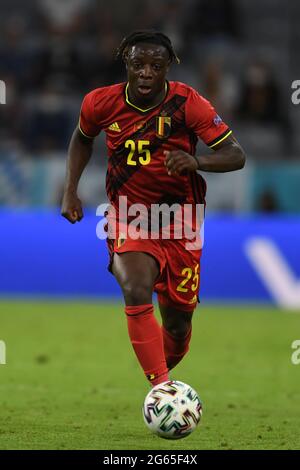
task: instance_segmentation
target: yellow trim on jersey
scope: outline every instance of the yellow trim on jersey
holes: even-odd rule
[[[225,136],[218,141],[213,144],[214,145],[208,146],[211,148],[215,147],[217,145],[223,141],[231,134],[232,134],[232,130],[230,130]]]
[[[128,95],[128,91],[129,83],[127,83],[126,86],[125,91],[125,95],[127,104],[128,104],[138,110],[142,112],[146,112],[151,110],[152,109],[156,108],[160,103],[149,108],[145,109],[140,108],[132,103],[130,101]],[[162,101],[165,99],[167,93],[168,87],[167,82],[165,82],[165,95]]]
[[[95,137],[90,136],[84,133],[80,126],[80,119],[78,123],[78,128],[80,132],[81,132],[83,136],[90,139],[94,139]]]

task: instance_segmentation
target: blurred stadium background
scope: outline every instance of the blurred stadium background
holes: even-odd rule
[[[106,154],[103,134],[97,140],[93,157],[81,181],[80,194],[87,217],[73,227],[60,217],[59,208],[62,195],[67,145],[78,118],[81,101],[85,93],[96,87],[126,80],[125,71],[113,58],[113,52],[125,34],[135,29],[150,28],[161,30],[171,37],[181,61],[179,66],[173,66],[168,79],[189,83],[213,103],[224,120],[230,125],[246,152],[248,159],[245,170],[230,174],[205,174],[208,186],[205,251],[203,257],[201,297],[204,311],[209,302],[220,305],[211,317],[224,326],[224,343],[219,343],[221,356],[227,346],[238,352],[234,336],[226,338],[226,328],[244,328],[238,315],[230,316],[228,308],[235,304],[253,307],[239,310],[246,324],[256,321],[266,348],[257,359],[257,366],[270,354],[262,371],[273,370],[272,357],[283,357],[281,373],[274,369],[275,385],[281,389],[285,380],[293,398],[296,392],[295,377],[286,377],[283,371],[290,366],[290,344],[300,333],[299,316],[275,315],[289,309],[300,314],[300,109],[291,102],[291,82],[300,78],[299,31],[300,5],[298,1],[270,0],[127,0],[123,2],[116,0],[1,0],[0,31],[0,79],[6,83],[6,105],[0,105],[0,294],[3,300],[0,304],[0,339],[6,340],[14,369],[5,368],[7,383],[18,383],[19,352],[25,348],[38,364],[46,364],[56,341],[48,347],[47,330],[63,342],[59,326],[61,320],[66,337],[71,334],[67,325],[71,309],[87,311],[87,323],[95,329],[102,327],[89,310],[91,300],[99,302],[98,312],[109,310],[103,299],[120,299],[120,292],[112,276],[106,272],[107,258],[105,243],[96,238],[97,215],[95,207],[106,201],[105,190]],[[209,375],[211,399],[217,408],[220,403],[213,390],[216,377]],[[37,354],[42,348],[29,340],[38,335],[44,340],[46,353]],[[22,446],[21,440],[13,442],[0,435],[0,446]],[[21,404],[16,394],[15,400],[20,416],[30,401]],[[89,341],[87,332],[80,333],[79,328],[74,332],[76,339]],[[65,302],[50,309],[48,301],[63,298]],[[193,373],[192,362],[187,363],[188,376],[181,375],[187,382]],[[55,329],[51,318],[58,310],[62,312]],[[278,345],[269,331],[284,338],[286,343]],[[46,298],[45,303],[27,304],[26,299]],[[65,299],[75,300],[86,299],[87,304],[68,304]],[[263,387],[263,378],[256,376],[255,391]],[[52,439],[43,446],[59,447],[53,432]],[[270,317],[262,303],[275,307]],[[258,341],[255,329],[247,344]],[[258,435],[253,435],[243,447],[251,446]],[[288,416],[292,415],[296,402],[291,401]],[[122,446],[117,439],[104,445]],[[132,356],[133,371],[126,373],[139,374]],[[34,383],[38,373],[34,368],[30,384]],[[276,445],[284,447],[284,437],[279,437]],[[78,324],[84,329],[85,321],[82,316]],[[253,392],[251,400],[263,399]],[[213,322],[206,333],[213,335]],[[28,330],[27,343],[21,334]],[[81,446],[75,439],[68,445]],[[82,439],[82,445],[89,447],[88,441]],[[213,445],[207,437],[206,448]],[[19,345],[14,352],[10,343]],[[227,358],[234,368],[234,358]],[[6,416],[10,416],[8,399]],[[276,330],[271,318],[276,318]],[[220,425],[215,418],[215,430]],[[95,362],[93,372],[100,366]],[[206,150],[199,144],[199,152]],[[283,397],[278,395],[276,405]]]
[[[135,1],[57,0],[1,0],[0,78],[7,84],[7,104],[0,107],[0,190],[2,251],[2,277],[0,291],[4,294],[65,294],[110,295],[118,292],[110,276],[105,276],[104,243],[95,240],[95,207],[106,201],[105,186],[106,158],[104,136],[99,137],[92,160],[82,179],[80,192],[85,208],[90,209],[91,215],[80,227],[69,227],[56,216],[62,195],[67,145],[76,123],[83,95],[95,87],[126,80],[123,65],[114,60],[113,53],[124,35],[136,28],[156,28],[171,36],[182,63],[171,70],[170,79],[187,82],[212,101],[223,118],[232,128],[249,156],[244,171],[225,175],[207,174],[208,190],[207,252],[204,258],[202,292],[203,298],[224,298],[278,302],[278,297],[287,299],[285,303],[300,307],[300,293],[292,282],[300,273],[299,255],[300,169],[300,129],[299,110],[291,102],[291,85],[299,69],[299,57],[297,45],[300,7],[296,0],[284,5],[283,0],[197,0]],[[253,242],[256,235],[277,244],[269,249],[266,259],[276,264],[276,274],[285,265],[285,292],[276,295],[279,281],[272,280],[257,258],[260,244],[251,245],[254,250],[245,249],[250,237]],[[85,287],[73,284],[73,263],[84,271]],[[66,262],[54,254],[60,249],[69,258]],[[225,236],[212,238],[216,230]],[[97,260],[92,251],[101,253]],[[41,274],[41,255],[44,269]],[[274,262],[275,250],[278,256]]]

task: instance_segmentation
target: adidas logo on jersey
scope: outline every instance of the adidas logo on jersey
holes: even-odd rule
[[[121,130],[118,123],[116,122],[115,122],[111,124],[108,129],[116,132],[121,132]]]

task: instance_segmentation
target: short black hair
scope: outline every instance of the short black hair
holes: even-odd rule
[[[153,30],[138,30],[140,31],[135,31],[123,38],[116,52],[116,58],[125,61],[127,56],[128,48],[140,42],[145,42],[153,44],[158,44],[164,46],[168,50],[170,57],[171,62],[180,63],[179,59],[168,36],[160,32]]]

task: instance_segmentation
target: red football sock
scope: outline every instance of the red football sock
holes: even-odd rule
[[[147,305],[131,306],[125,306],[125,312],[127,316],[128,330],[131,342],[139,362],[144,371],[145,375],[152,385],[156,385],[162,382],[169,380],[167,367],[164,352],[162,332],[160,327],[154,315],[154,308],[152,304],[145,304]]]
[[[167,365],[169,370],[173,369],[182,359],[185,356],[189,349],[189,345],[192,331],[192,326],[186,335],[187,336],[181,337],[176,337],[172,335],[162,326],[163,339],[164,343],[164,348]]]

